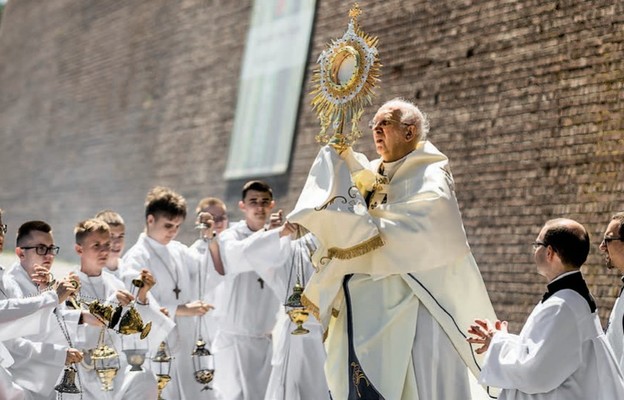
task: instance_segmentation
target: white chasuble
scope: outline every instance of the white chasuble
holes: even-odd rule
[[[591,312],[585,299],[572,289],[564,289],[557,292],[534,308],[519,335],[499,332],[494,335],[486,355],[485,363],[480,379],[484,383],[503,388],[499,400],[611,400],[624,398],[624,379],[603,332],[596,312]]]
[[[428,142],[421,142],[397,167],[385,189],[384,202],[369,210],[362,201],[375,191],[375,183],[386,182],[378,174],[380,160],[369,164],[365,157],[347,150],[340,156],[329,145],[322,148],[314,163],[294,211],[286,219],[301,224],[315,234],[321,245],[313,258],[319,270],[310,280],[304,294],[310,309],[317,313],[328,332],[326,373],[333,398],[346,399],[350,390],[349,382],[357,377],[350,372],[348,349],[348,315],[343,282],[345,277],[354,274],[347,286],[353,291],[349,299],[352,310],[354,351],[363,375],[384,399],[412,399],[429,393],[436,397],[427,400],[446,399],[443,387],[452,386],[458,381],[470,383],[468,399],[489,398],[485,388],[476,385],[482,357],[474,355],[471,345],[466,342],[466,331],[475,318],[496,318],[479,271],[468,245],[455,195],[447,158]],[[411,351],[420,346],[434,346],[437,340],[441,343],[440,358],[458,363],[462,368],[450,367],[451,373],[438,377],[432,364],[435,360],[415,359]],[[437,337],[416,336],[421,315],[430,316],[432,323],[428,331]],[[431,371],[427,376],[419,373],[423,370]]]

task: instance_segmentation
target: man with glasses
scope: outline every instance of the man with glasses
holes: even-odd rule
[[[595,303],[580,270],[587,258],[590,247],[589,235],[585,227],[573,220],[560,218],[546,222],[533,245],[537,272],[548,281],[548,290],[532,312],[518,335],[508,333],[506,321],[476,320],[468,331],[472,336],[468,341],[481,347],[475,350],[478,354],[485,353],[485,362],[479,379],[483,383],[504,389],[498,400],[560,399],[573,400],[611,400],[624,398],[624,379],[601,327]]]
[[[77,338],[84,338],[84,331],[83,322],[96,326],[104,325],[87,311],[69,310],[63,305],[59,305],[46,330],[26,338],[36,347],[41,347],[41,352],[30,355],[24,354],[24,347],[14,341],[9,341],[7,346],[16,362],[10,369],[17,382],[25,381],[37,384],[50,380],[54,382],[59,381],[63,371],[63,366],[73,364],[81,361],[83,356],[78,348]],[[55,245],[50,225],[43,221],[28,221],[19,227],[17,235],[15,252],[19,260],[12,267],[8,269],[6,275],[12,282],[6,288],[7,295],[11,298],[23,298],[36,296],[50,288],[52,279],[50,271],[55,258],[59,251],[59,247]],[[55,374],[44,374],[38,375],[33,373],[33,367],[38,363],[56,364],[58,368]],[[36,398],[54,398],[54,393],[46,393],[41,391]]]
[[[289,221],[299,223],[316,235],[321,245],[315,256],[319,270],[306,285],[305,299],[328,331],[326,375],[333,399],[426,399],[431,400],[488,398],[486,391],[476,383],[480,362],[465,339],[465,328],[480,314],[495,315],[479,271],[468,244],[455,195],[448,160],[427,138],[429,126],[426,116],[416,105],[401,99],[394,99],[380,106],[370,124],[371,138],[380,158],[372,161],[348,148],[339,154],[330,146],[324,147],[315,161],[295,211],[288,216]],[[361,197],[350,188],[357,186]]]
[[[617,212],[611,219],[605,231],[604,236],[599,248],[604,254],[604,258],[606,266],[609,270],[614,268],[622,275],[624,275],[624,212]],[[624,300],[622,300],[624,292],[621,289],[610,315],[606,335],[613,350],[620,367],[624,371]]]

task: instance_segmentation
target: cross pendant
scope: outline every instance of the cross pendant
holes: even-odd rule
[[[176,285],[174,289],[173,290],[174,294],[175,292],[176,300],[179,299],[179,293],[181,292],[181,288],[180,290],[177,285]]]
[[[264,288],[264,280],[262,278],[258,278],[257,282],[258,281],[260,285],[261,290],[262,289]]]

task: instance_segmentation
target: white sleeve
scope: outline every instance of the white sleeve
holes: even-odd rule
[[[559,301],[553,301],[537,307],[541,307],[528,322],[529,326],[525,327],[525,333],[521,336],[500,332],[495,334],[485,357],[484,365],[480,377],[480,382],[492,386],[507,389],[516,389],[527,394],[546,393],[560,386],[579,366],[582,361],[582,344],[575,314],[566,303]]]
[[[40,332],[45,328],[54,308],[58,305],[58,298],[55,292],[49,291],[37,296],[26,298],[12,298],[5,300],[0,300],[0,341],[35,334]]]

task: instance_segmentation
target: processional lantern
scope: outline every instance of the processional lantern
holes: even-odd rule
[[[209,385],[212,381],[214,377],[214,373],[215,369],[214,364],[214,357],[206,346],[206,343],[200,335],[197,341],[194,349],[192,353],[192,357],[194,368],[194,376],[196,381],[201,384],[205,385],[202,389],[202,391],[207,390],[213,390]]]
[[[341,38],[333,40],[327,49],[322,52],[317,61],[318,69],[314,71],[313,80],[314,87],[312,105],[316,112],[321,124],[321,131],[316,137],[317,142],[330,145],[340,152],[351,146],[361,135],[358,124],[363,112],[364,107],[371,104],[374,88],[379,79],[381,65],[379,59],[377,48],[378,39],[365,34],[360,28],[357,19],[362,13],[357,1],[349,11],[350,19],[347,30]]]
[[[155,356],[151,359],[152,363],[152,369],[156,375],[157,379],[158,396],[158,400],[164,400],[162,396],[162,392],[166,386],[171,380],[170,372],[171,366],[172,358],[169,353],[167,344],[164,341],[160,343],[159,348]]]

